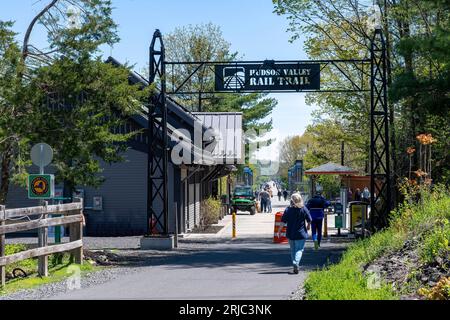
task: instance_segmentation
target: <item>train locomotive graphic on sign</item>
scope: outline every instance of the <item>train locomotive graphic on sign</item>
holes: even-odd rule
[[[312,64],[286,63],[277,63],[270,61],[265,63],[255,64],[215,65],[215,90],[220,92],[235,91],[245,92],[262,91],[297,91],[320,90],[320,64],[316,63]]]
[[[241,67],[225,67],[223,70],[223,84],[225,89],[238,90],[243,89],[245,85],[245,68]]]

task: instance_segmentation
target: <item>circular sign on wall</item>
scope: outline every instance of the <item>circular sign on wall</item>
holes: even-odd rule
[[[37,177],[31,181],[31,191],[34,195],[38,196],[42,196],[46,194],[49,190],[49,181],[48,181],[43,177]]]

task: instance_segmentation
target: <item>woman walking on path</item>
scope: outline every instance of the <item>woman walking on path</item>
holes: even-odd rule
[[[289,240],[291,255],[291,259],[293,266],[293,270],[296,275],[299,271],[299,266],[302,256],[306,240],[308,237],[308,231],[310,228],[310,224],[312,220],[308,209],[304,205],[303,199],[299,193],[294,193],[291,197],[291,207],[286,208],[282,217],[282,222],[278,232],[278,237],[280,237],[281,231],[287,224],[286,236]]]

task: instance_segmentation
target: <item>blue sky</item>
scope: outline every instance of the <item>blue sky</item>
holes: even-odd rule
[[[211,22],[221,27],[225,39],[232,44],[232,51],[238,51],[244,60],[262,60],[266,59],[283,60],[308,59],[303,51],[301,39],[293,44],[288,42],[290,35],[286,32],[288,20],[273,13],[273,5],[271,0],[128,0],[113,0],[115,21],[119,24],[119,34],[122,41],[113,48],[105,48],[104,52],[105,56],[112,55],[119,60],[136,65],[135,69],[139,71],[146,66],[148,58],[148,47],[154,30],[158,28],[164,34],[172,31],[178,26]],[[305,105],[305,95],[300,93],[284,93],[270,95],[279,101],[278,105],[270,117],[273,118],[274,130],[271,135],[279,140],[287,135],[302,134],[307,125],[311,123],[311,113],[315,107]],[[50,0],[0,0],[0,20],[16,20],[16,31],[23,34],[32,18]],[[42,33],[37,32],[32,39],[38,44],[45,39]]]

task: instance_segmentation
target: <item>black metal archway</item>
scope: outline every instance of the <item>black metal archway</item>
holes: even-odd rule
[[[236,68],[241,65],[258,64],[267,68],[274,67],[276,63],[307,65],[320,65],[319,72],[327,68],[331,68],[341,76],[339,83],[324,84],[322,88],[305,89],[298,85],[291,85],[285,92],[370,92],[370,157],[372,225],[383,226],[387,224],[388,214],[392,208],[392,183],[389,140],[390,135],[389,126],[389,114],[387,96],[387,68],[386,43],[381,29],[376,29],[370,45],[370,59],[328,60],[306,61],[302,60],[286,61],[227,61],[171,62],[165,60],[165,50],[161,32],[156,29],[150,47],[150,84],[156,83],[159,87],[156,94],[151,97],[148,112],[148,195],[147,200],[148,236],[157,228],[159,236],[169,234],[168,171],[168,152],[167,119],[166,96],[172,94],[201,94],[216,93],[218,91],[209,89],[203,90],[188,88],[187,84],[196,73],[207,70],[215,74],[216,78],[221,76],[213,68],[219,65],[223,65]],[[171,87],[167,89],[167,80],[172,78],[165,71],[169,68],[174,69],[178,66],[189,66],[189,71],[183,79],[171,80]],[[237,87],[226,92],[243,93],[250,91]],[[349,69],[358,74],[358,82],[350,74]],[[265,92],[279,92],[276,90],[261,90]]]

